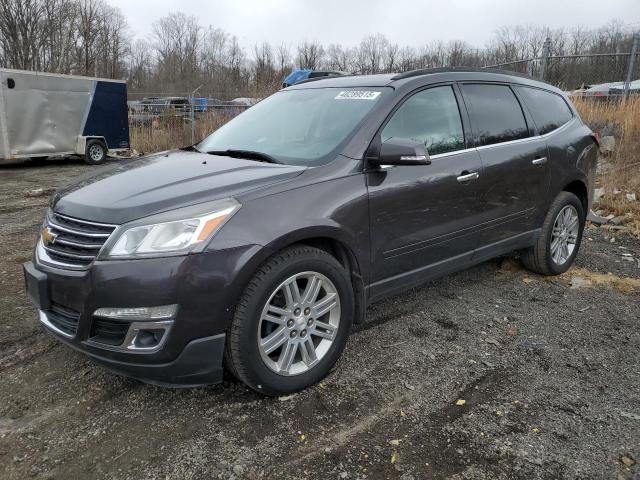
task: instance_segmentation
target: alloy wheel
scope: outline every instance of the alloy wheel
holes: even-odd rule
[[[576,208],[572,205],[567,205],[561,209],[556,218],[554,224],[551,237],[551,244],[550,248],[552,260],[558,265],[562,265],[566,263],[575,250],[579,231],[579,217]]]
[[[291,276],[279,285],[272,293],[262,310],[258,327],[258,346],[262,360],[271,370],[280,375],[289,376],[305,373],[318,364],[327,353],[335,340],[340,322],[341,311],[338,291],[331,280],[318,272],[306,271]]]

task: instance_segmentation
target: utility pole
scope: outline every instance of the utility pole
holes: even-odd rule
[[[633,75],[635,67],[635,62],[636,56],[638,49],[638,45],[640,41],[640,33],[636,33],[633,38],[633,43],[630,57],[629,59],[627,75],[625,85],[624,91],[624,95],[625,99],[628,99],[630,92],[630,85],[633,79]]]
[[[191,145],[195,145],[195,115],[194,96],[203,85],[199,85],[196,89],[192,91],[189,97],[190,108],[191,130]]]
[[[540,69],[539,76],[540,80],[544,80],[545,76],[545,71],[547,67],[548,61],[550,55],[551,43],[551,39],[547,36],[543,45],[542,55],[540,63]]]

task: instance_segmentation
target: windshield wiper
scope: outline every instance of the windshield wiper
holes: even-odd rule
[[[284,163],[269,155],[263,152],[248,150],[228,149],[226,150],[219,150],[207,151],[206,153],[213,155],[223,156],[227,156],[235,158],[249,159],[254,160],[270,163],[276,164],[280,164]]]

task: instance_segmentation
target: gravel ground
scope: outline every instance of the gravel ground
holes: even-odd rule
[[[24,163],[0,168],[0,478],[195,478],[448,478],[453,479],[640,478],[640,330],[640,240],[599,228],[588,228],[576,265],[563,277],[545,278],[525,272],[516,258],[501,258],[444,278],[369,308],[366,324],[355,328],[341,360],[325,382],[296,395],[277,399],[264,398],[231,379],[216,387],[185,390],[162,389],[113,375],[51,338],[38,324],[35,310],[24,295],[21,263],[29,259],[51,189],[92,168],[72,159],[40,166]]]

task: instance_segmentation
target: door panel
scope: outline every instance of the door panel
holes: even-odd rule
[[[494,145],[478,148],[484,169],[483,175],[480,181],[485,209],[483,216],[484,227],[480,239],[480,245],[488,245],[535,228],[537,208],[546,197],[549,181],[549,164],[546,143],[541,138],[532,138],[519,142]]]
[[[475,149],[434,157],[430,166],[400,166],[389,169],[369,172],[367,176],[371,221],[372,283],[427,267],[456,256],[466,254],[470,259],[477,242],[477,230],[483,211],[478,180],[460,182],[456,179],[464,173],[477,172],[482,177],[482,168],[479,155]]]
[[[515,93],[509,85],[474,83],[460,85],[469,114],[474,138],[484,169],[480,184],[484,209],[482,221],[483,226],[479,239],[479,248],[505,240],[535,228],[536,211],[545,198],[549,183],[548,151],[544,140],[537,136],[530,117],[525,111]]]
[[[466,117],[466,112],[461,106],[452,84],[431,87],[417,92],[401,103],[384,126],[377,139],[379,143],[393,137],[407,138],[424,144],[431,157],[431,164],[422,166],[398,166],[386,169],[375,169],[367,172],[370,212],[370,228],[372,268],[371,283],[378,283],[378,290],[388,289],[381,286],[386,280],[396,286],[414,284],[422,278],[426,278],[431,267],[457,256],[471,257],[477,242],[476,232],[483,211],[478,180],[475,176],[482,176],[482,165],[476,148],[468,148]],[[470,175],[468,179],[458,177]]]

